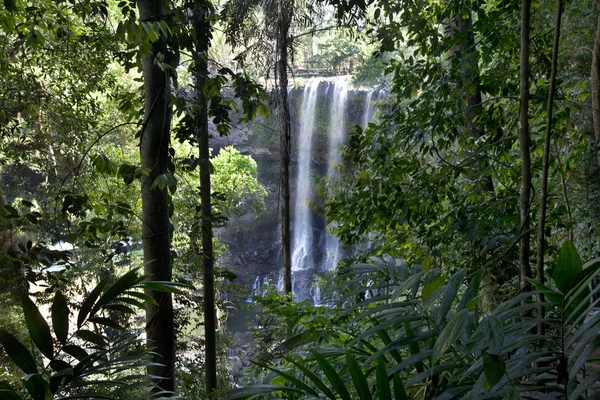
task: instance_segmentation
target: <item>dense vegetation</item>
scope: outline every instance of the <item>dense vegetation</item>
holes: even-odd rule
[[[0,8],[0,307],[0,399],[141,398],[428,399],[481,398],[583,399],[600,397],[598,285],[600,237],[600,3],[555,1],[310,0],[80,1],[5,0]],[[289,89],[313,75],[352,74],[354,85],[380,89],[375,120],[350,132],[336,176],[319,181],[321,199],[311,206],[323,213],[345,248],[345,260],[320,280],[326,306],[295,302],[292,293],[290,177],[293,93]],[[282,294],[271,284],[255,290],[254,354],[241,379],[233,379],[227,355],[231,342],[225,325],[231,298],[249,296],[249,288],[235,287],[235,273],[219,265],[228,250],[215,234],[245,212],[260,216],[268,193],[259,181],[256,161],[232,147],[212,145],[235,130],[250,130],[248,145],[278,152],[277,210],[280,222]]]

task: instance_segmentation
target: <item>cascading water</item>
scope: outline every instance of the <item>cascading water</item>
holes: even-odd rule
[[[340,243],[338,238],[323,230],[323,218],[312,214],[308,202],[315,200],[316,175],[325,175],[323,159],[319,156],[327,153],[326,176],[330,180],[337,176],[337,165],[342,162],[339,146],[346,141],[346,126],[352,126],[356,123],[365,126],[370,120],[374,111],[371,103],[376,93],[372,91],[350,91],[347,77],[340,77],[330,81],[320,78],[308,80],[301,94],[293,117],[297,118],[296,122],[292,121],[292,125],[298,127],[295,143],[297,154],[297,172],[292,223],[292,283],[293,297],[296,301],[311,300],[314,305],[321,304],[321,289],[315,276],[318,272],[329,271],[336,267],[340,258]],[[326,102],[330,102],[329,123],[325,128],[315,117],[328,118],[323,112],[328,107]],[[328,145],[326,149],[322,149],[324,134]],[[283,290],[281,275],[277,288]]]
[[[365,128],[368,124],[370,121],[372,117],[372,105],[371,107],[372,98],[374,91],[375,90],[370,90],[367,94],[365,100],[365,106],[363,115],[362,120],[362,127]]]
[[[294,215],[292,243],[292,285],[295,295],[297,271],[312,269],[315,265],[312,251],[312,237],[313,239],[310,210],[306,201],[311,199],[312,191],[311,171],[312,139],[314,128],[316,102],[320,80],[314,80],[309,82],[304,91],[301,108],[301,118],[300,131],[298,139],[298,172],[296,188],[296,195],[294,209]]]
[[[341,155],[338,148],[345,140],[345,135],[346,111],[348,100],[348,85],[345,80],[341,79],[336,81],[334,85],[333,100],[331,111],[331,119],[329,139],[329,150],[327,176],[330,179],[334,178],[337,173],[336,166],[341,162]],[[325,251],[326,259],[324,267],[328,271],[332,270],[337,266],[339,259],[339,239],[335,236],[328,234],[325,241]]]

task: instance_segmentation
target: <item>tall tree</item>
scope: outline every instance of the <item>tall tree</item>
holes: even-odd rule
[[[292,296],[292,278],[291,271],[292,267],[291,254],[290,215],[290,192],[289,175],[290,153],[290,132],[291,128],[288,98],[288,77],[287,73],[288,61],[289,31],[292,19],[293,5],[293,0],[277,0],[277,26],[276,30],[277,42],[277,58],[275,66],[277,86],[276,92],[277,98],[277,113],[280,141],[280,175],[281,207],[282,251],[284,286],[285,294]]]
[[[562,0],[557,0],[557,6],[551,66],[551,72],[547,105],[545,138],[544,139],[542,177],[540,193],[540,205],[537,231],[536,254],[536,259],[537,281],[543,284],[545,280],[544,266],[545,246],[545,230],[548,193],[549,157],[550,152],[551,136],[553,124],[553,110],[554,98],[556,90],[556,84],[561,23],[563,5]],[[538,333],[542,334],[544,331],[544,323],[538,323]],[[540,316],[545,316],[545,310],[543,306],[540,306]],[[540,303],[544,302],[544,295],[540,292]]]
[[[479,122],[476,121],[476,117],[482,112],[482,96],[480,88],[480,82],[479,59],[474,36],[472,19],[470,10],[460,9],[458,15],[455,17],[458,31],[462,36],[459,47],[459,53],[461,58],[462,74],[466,87],[466,108],[465,112],[466,126],[469,135],[475,140],[480,139],[484,134]],[[491,174],[489,172],[489,163],[484,152],[481,162],[476,164],[475,171],[477,176],[480,180],[480,190],[492,194],[494,193],[494,186]],[[484,175],[480,174],[483,169]]]
[[[595,1],[598,16],[596,30],[594,40],[591,79],[592,107],[593,126],[595,137],[597,142],[600,142],[600,1]]]
[[[521,158],[521,180],[520,203],[520,233],[521,237],[520,242],[520,258],[519,256],[520,267],[521,287],[525,290],[530,290],[531,286],[527,279],[532,277],[531,267],[529,262],[530,254],[530,211],[531,189],[532,182],[531,177],[531,164],[530,143],[529,120],[529,77],[530,73],[529,48],[529,43],[531,16],[531,0],[522,0],[521,9],[521,34],[520,43],[521,47],[520,56],[520,103],[519,118],[520,122],[519,143]]]
[[[595,139],[594,151],[589,174],[590,178],[590,203],[592,206],[592,212],[596,223],[600,223],[600,155],[598,151],[600,147],[600,1],[595,1],[596,11],[598,15],[593,48],[593,55],[591,73],[591,87],[592,107],[593,127]]]
[[[171,245],[171,229],[169,213],[169,202],[167,190],[154,184],[156,179],[168,173],[171,117],[170,101],[171,97],[170,90],[171,79],[168,67],[164,66],[164,61],[167,56],[167,42],[164,34],[160,34],[149,50],[142,44],[142,66],[144,82],[144,122],[141,134],[140,152],[142,168],[146,168],[150,171],[142,180],[142,240],[144,255],[145,272],[154,281],[170,281],[172,276]],[[148,294],[156,300],[156,305],[148,302],[146,317],[146,333],[149,346],[154,349],[156,364],[148,368],[150,374],[156,376],[155,382],[160,389],[174,393],[175,389],[175,341],[172,300],[171,293],[149,290]],[[137,0],[141,23],[163,21],[167,14],[166,7],[163,0]]]
[[[195,105],[196,131],[199,153],[201,204],[201,225],[202,247],[205,336],[205,366],[206,394],[209,398],[217,387],[216,321],[214,285],[214,263],[212,217],[210,158],[208,121],[208,105],[205,93],[205,89],[208,78],[208,52],[211,35],[211,27],[208,17],[211,10],[210,3],[199,0],[195,4],[193,29],[195,33],[196,47],[194,54],[194,60],[196,87],[196,100]]]

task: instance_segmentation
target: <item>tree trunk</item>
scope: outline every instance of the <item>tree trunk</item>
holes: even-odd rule
[[[203,277],[204,310],[205,332],[205,359],[206,397],[210,398],[217,386],[216,331],[216,320],[214,286],[214,262],[212,220],[211,187],[209,148],[208,109],[204,91],[208,76],[207,58],[210,36],[210,26],[206,19],[206,10],[195,10],[196,16],[194,27],[197,38],[197,45],[195,57],[196,97],[196,118],[197,138],[199,150],[200,171],[201,209],[202,216],[201,221],[202,243]]]
[[[278,123],[280,139],[280,176],[282,231],[282,252],[284,287],[285,294],[291,297],[292,293],[291,258],[290,213],[290,194],[289,175],[290,153],[290,115],[288,99],[288,78],[287,74],[288,46],[288,34],[291,22],[291,12],[293,5],[287,0],[277,0],[277,59],[276,66]]]
[[[597,142],[600,142],[600,12],[598,12],[598,16],[593,51],[593,55],[591,75],[592,112],[595,138]],[[596,5],[600,8],[600,2],[596,1]]]
[[[591,206],[591,212],[593,221],[596,225],[600,224],[600,130],[600,11],[598,11],[598,17],[594,42],[591,78],[592,111],[593,121],[593,128],[595,136],[595,144],[593,147],[592,156],[589,173],[589,202]],[[600,2],[596,0],[595,4],[600,10]]]
[[[142,62],[144,82],[144,126],[141,136],[140,154],[142,167],[150,170],[148,176],[142,179],[142,240],[144,255],[145,272],[151,280],[170,281],[172,273],[170,237],[171,237],[167,191],[151,187],[157,177],[167,172],[169,162],[170,124],[171,120],[170,99],[170,77],[168,72],[161,69],[154,61],[158,54],[167,55],[166,37],[162,36],[152,44],[151,55],[144,55]],[[148,367],[148,373],[161,378],[155,378],[154,382],[160,389],[175,393],[175,341],[172,300],[171,294],[163,292],[147,291],[159,305],[147,303],[146,324],[146,333],[148,344],[155,354],[154,361],[162,365]],[[137,0],[141,21],[159,21],[166,13],[162,0]]]
[[[481,138],[483,134],[479,124],[473,120],[481,113],[482,105],[482,98],[481,91],[479,87],[480,75],[478,64],[479,60],[476,57],[476,46],[472,26],[472,20],[470,11],[466,10],[465,12],[468,17],[464,19],[462,11],[457,17],[457,28],[465,37],[460,50],[461,57],[462,71],[464,82],[472,82],[467,89],[467,108],[465,113],[466,123],[466,127],[470,136],[476,139]],[[481,177],[480,190],[494,195],[494,187],[492,177],[489,173]],[[479,178],[481,170],[488,170],[489,164],[485,152],[482,156],[482,162],[476,167],[475,178]]]
[[[532,274],[531,267],[529,263],[530,253],[530,208],[531,186],[531,170],[530,139],[528,115],[529,99],[529,76],[530,72],[529,51],[531,0],[522,0],[521,21],[521,43],[520,66],[520,125],[519,140],[522,168],[522,176],[520,198],[520,219],[521,223],[520,230],[521,237],[520,244],[520,269],[521,289],[525,291],[531,291],[531,284],[524,278],[531,278]]]
[[[537,279],[540,283],[544,283],[545,278],[544,267],[545,241],[544,237],[545,229],[548,189],[549,159],[553,118],[553,107],[554,97],[556,90],[557,62],[558,56],[560,35],[562,12],[563,5],[561,0],[557,0],[557,10],[555,27],[553,48],[551,70],[547,107],[547,115],[543,159],[543,167],[540,194],[540,206],[538,220],[536,249],[537,253],[536,259]],[[538,334],[544,334],[544,324],[540,323],[538,326]],[[540,305],[539,314],[540,318],[544,318],[545,312],[544,307]],[[544,302],[544,296],[542,292],[539,296],[540,304]]]

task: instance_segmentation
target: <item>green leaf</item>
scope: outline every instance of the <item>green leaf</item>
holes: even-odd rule
[[[505,373],[506,369],[505,363],[501,357],[497,355],[490,354],[486,351],[483,355],[483,363],[484,373],[487,381],[490,386],[490,388],[495,386],[502,378]]]
[[[22,400],[22,397],[15,391],[11,389],[0,389],[0,400]]]
[[[285,372],[269,366],[267,365],[261,364],[251,361],[253,363],[257,365],[268,369],[287,380],[287,381],[315,397],[318,398],[319,394],[314,390],[303,382],[297,379],[291,375]]]
[[[561,305],[563,302],[563,295],[559,293],[545,285],[526,277],[524,278],[533,285],[537,289],[535,290],[544,291],[544,295],[548,300],[557,305]]]
[[[92,316],[103,307],[119,296],[139,283],[145,278],[138,276],[138,267],[129,271],[112,284],[111,286],[107,288],[97,301],[95,305],[91,308],[90,316]]]
[[[436,277],[431,280],[426,284],[424,286],[422,290],[422,295],[423,299],[427,299],[433,292],[446,282],[446,277],[441,275]]]
[[[158,304],[156,300],[152,297],[143,292],[127,291],[124,294],[141,299],[144,301],[154,305],[158,306]]]
[[[129,307],[125,306],[126,305],[112,303],[102,307],[106,310],[112,310],[127,314],[135,314],[135,311]]]
[[[18,11],[18,6],[17,8],[16,0],[4,0],[4,5],[7,11],[11,12],[15,12]]]
[[[178,282],[162,281],[143,281],[139,286],[144,288],[148,290],[171,293],[176,294],[186,294],[180,289],[193,289],[193,286],[191,285]]]
[[[416,356],[421,353],[420,347],[418,341],[411,341],[409,344],[409,351],[412,356]],[[405,331],[408,338],[417,336],[412,326],[410,322],[405,322],[404,325]],[[415,365],[417,372],[422,373],[424,370],[424,365],[422,361],[418,361]]]
[[[152,184],[151,189],[153,190],[157,188],[160,190],[164,190],[167,186],[169,182],[168,174],[162,174],[158,176],[157,176]]]
[[[58,372],[63,371],[68,369],[72,369],[72,366],[68,363],[62,360],[57,359],[50,361],[50,367],[56,372]]]
[[[331,365],[320,353],[315,350],[311,350],[311,352],[315,358],[321,369],[331,384],[336,393],[344,400],[351,400],[350,395],[342,379]]]
[[[391,400],[391,393],[385,359],[383,355],[379,355],[377,362],[376,375],[377,388],[377,392],[379,400]]]
[[[443,293],[439,312],[437,321],[440,325],[444,320],[456,298],[459,288],[463,281],[467,271],[464,267],[451,276],[448,283],[443,290]]]
[[[421,271],[406,280],[395,289],[391,296],[391,299],[393,302],[398,300],[405,295],[405,294],[411,287],[419,282],[425,273]]]
[[[43,378],[39,373],[25,375],[22,380],[25,387],[27,391],[33,400],[44,400],[52,398],[52,394],[49,385]]]
[[[424,271],[429,271],[429,270],[434,263],[435,260],[433,256],[428,256],[430,257],[426,257],[421,263],[421,266]]]
[[[503,353],[504,339],[504,329],[502,324],[498,318],[493,315],[489,315],[484,321],[482,325],[482,330],[483,330],[486,342],[489,346],[490,349],[489,354],[500,355]]]
[[[110,319],[111,318],[99,317],[94,317],[89,319],[90,322],[98,324],[112,328],[119,330],[123,330],[124,328],[116,322]]]
[[[392,343],[392,339],[391,338],[385,329],[381,329],[377,331],[377,332],[384,345],[387,346],[391,343]],[[391,352],[391,354],[395,361],[398,363],[402,362],[402,358],[398,350],[394,348]]]
[[[106,346],[106,342],[102,336],[94,332],[87,330],[78,330],[76,333],[77,336],[84,340],[102,347]]]
[[[457,307],[457,311],[458,311],[464,308],[468,308],[473,311],[471,302],[477,297],[483,274],[483,269],[480,269],[472,278],[467,288],[463,294],[462,293],[461,299]]]
[[[440,334],[434,346],[432,357],[432,363],[436,363],[443,355],[458,339],[464,330],[467,324],[469,316],[469,312],[466,308],[456,313],[444,328]]]
[[[116,176],[118,171],[117,167],[105,154],[101,154],[94,157],[93,162],[95,166],[97,171],[103,174],[114,176]]]
[[[9,357],[21,370],[27,374],[32,374],[37,373],[37,367],[33,357],[24,345],[20,341],[3,329],[0,328],[0,343]]]
[[[63,351],[68,354],[80,361],[84,359],[88,356],[87,352],[82,348],[76,345],[67,345],[63,347]]]
[[[354,357],[350,352],[346,352],[346,359],[348,363],[348,368],[353,382],[360,399],[363,400],[370,400],[372,399],[367,381],[360,366]]]
[[[574,287],[577,283],[577,279],[582,270],[582,263],[578,253],[574,245],[571,241],[567,240],[563,245],[560,250],[557,264],[552,277],[557,287],[562,293],[566,293]]]
[[[96,286],[84,301],[82,305],[78,315],[77,324],[78,328],[80,328],[88,315],[98,297],[107,283],[107,279],[104,279]]]
[[[292,364],[317,386],[326,396],[333,400],[336,400],[336,396],[333,393],[318,376],[313,373],[308,369],[303,366],[290,358],[285,359]]]
[[[31,338],[36,347],[48,358],[52,360],[54,351],[52,338],[48,324],[41,314],[38,308],[28,296],[23,296],[23,307],[26,324]]]
[[[395,400],[409,400],[407,393],[406,393],[404,385],[398,374],[394,374],[393,380],[394,388]]]
[[[55,295],[53,303],[51,308],[52,318],[52,324],[54,332],[59,342],[63,345],[65,345],[67,340],[69,328],[69,311],[66,299],[62,293],[59,290]]]

